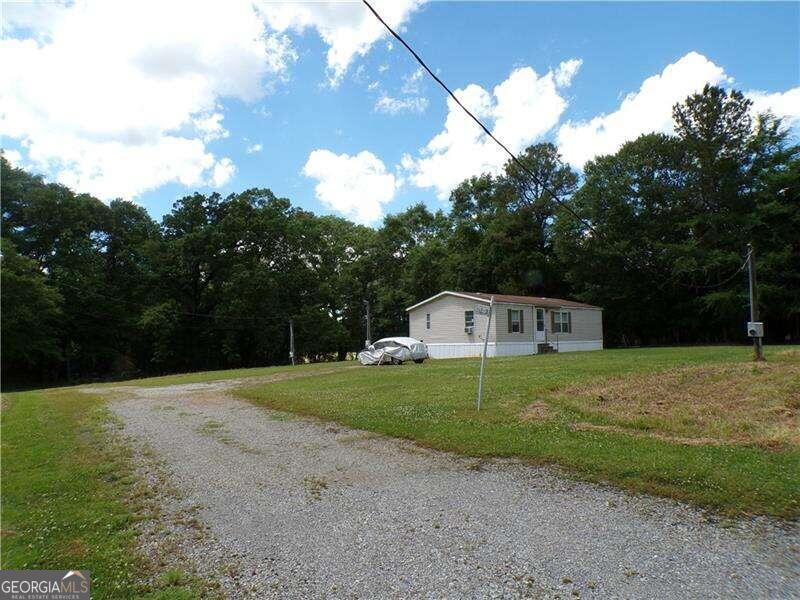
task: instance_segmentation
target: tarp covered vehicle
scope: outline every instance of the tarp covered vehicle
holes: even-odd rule
[[[422,363],[428,356],[427,346],[418,340],[408,337],[392,337],[380,339],[358,354],[359,361],[364,365],[399,364],[411,360],[417,363]]]

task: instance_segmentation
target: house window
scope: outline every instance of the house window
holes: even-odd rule
[[[431,327],[431,317],[430,313],[426,313],[426,329],[430,329]]]
[[[536,311],[536,330],[541,332],[545,330],[545,314],[544,309],[538,308]]]
[[[470,328],[474,328],[474,311],[465,311],[464,314],[465,329]]]
[[[508,309],[508,333],[524,333],[524,325],[523,310]]]
[[[553,317],[553,333],[571,333],[571,313],[568,311],[555,311],[552,313]]]

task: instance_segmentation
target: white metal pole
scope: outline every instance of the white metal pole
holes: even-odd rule
[[[366,342],[365,346],[369,347],[371,343],[371,323],[370,304],[369,300],[365,300],[364,302],[366,310],[365,321],[366,319]]]
[[[482,400],[483,384],[485,365],[491,321],[493,310],[494,296],[491,296],[490,300],[488,317],[484,340],[483,350],[481,360],[478,389],[477,402],[477,410],[480,410]]]

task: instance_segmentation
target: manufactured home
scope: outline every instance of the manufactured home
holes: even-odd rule
[[[603,349],[602,308],[578,302],[554,298],[494,294],[494,304],[489,325],[487,355],[502,356]],[[409,316],[409,335],[426,343],[430,356],[434,358],[451,358],[481,355],[486,332],[489,306],[492,294],[469,292],[443,291],[406,309]]]

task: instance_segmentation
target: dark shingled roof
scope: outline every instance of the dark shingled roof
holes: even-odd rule
[[[496,302],[508,303],[527,304],[534,305],[539,307],[554,308],[566,307],[567,308],[601,308],[588,304],[564,299],[528,296],[524,296],[500,294],[493,294]],[[462,294],[488,300],[491,298],[492,294],[477,292],[457,292]]]

